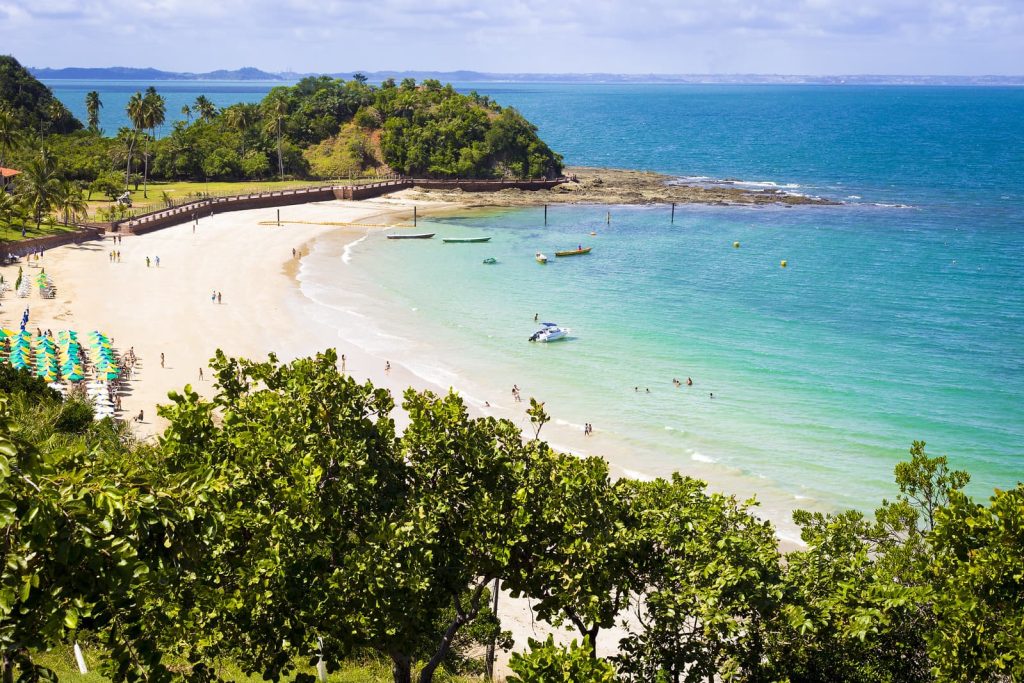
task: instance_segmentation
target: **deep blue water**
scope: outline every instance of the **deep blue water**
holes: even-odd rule
[[[437,337],[437,356],[455,371],[476,377],[489,373],[536,389],[565,423],[591,422],[636,452],[633,470],[657,472],[715,465],[760,479],[793,495],[867,508],[891,492],[891,468],[916,438],[973,473],[975,494],[1024,480],[1024,88],[458,84],[520,109],[569,164],[648,169],[703,182],[737,181],[844,201],[840,207],[766,208],[682,207],[671,225],[666,207],[615,208],[611,228],[603,225],[603,207],[555,207],[545,230],[535,209],[437,223],[440,232],[496,235],[488,248],[502,263],[490,269],[479,266],[480,252],[429,244],[396,246],[374,236],[356,247],[353,261],[397,308],[419,310],[426,323],[400,332]],[[173,113],[202,91],[219,105],[258,100],[272,84],[157,84]],[[84,93],[95,85],[106,103],[103,125],[110,132],[129,94],[146,85],[49,83],[79,116]],[[537,309],[579,331],[572,343],[541,351],[521,343]],[[538,270],[531,254],[576,246],[581,241],[596,246],[591,257]],[[667,379],[692,374],[702,391],[675,392]],[[652,387],[653,399],[633,395],[636,384]]]

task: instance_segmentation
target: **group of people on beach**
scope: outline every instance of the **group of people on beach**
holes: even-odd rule
[[[111,250],[108,255],[110,262],[121,262],[121,254],[120,250]]]
[[[222,293],[216,290],[213,290],[211,296],[211,301],[218,304],[222,303]]]
[[[520,390],[517,384],[514,384],[512,388],[512,395],[515,402],[521,402]]]
[[[158,267],[160,266],[160,258],[158,255],[154,257],[155,266]],[[151,264],[151,259],[148,255],[145,258],[147,268],[149,268]]]

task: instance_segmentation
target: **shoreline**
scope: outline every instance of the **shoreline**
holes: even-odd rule
[[[127,421],[143,410],[143,422],[128,422],[141,440],[155,439],[166,425],[155,413],[155,405],[168,403],[167,391],[180,391],[187,385],[207,398],[213,393],[212,375],[205,365],[219,347],[228,355],[263,360],[272,351],[284,362],[333,347],[346,356],[345,371],[360,381],[368,380],[399,398],[406,387],[446,392],[446,376],[427,378],[414,355],[384,358],[352,341],[352,334],[326,322],[318,314],[324,306],[303,292],[303,268],[321,240],[341,240],[348,246],[383,228],[364,224],[401,224],[414,207],[445,215],[466,210],[459,203],[422,202],[393,196],[373,200],[314,203],[290,208],[281,228],[259,224],[275,217],[274,208],[234,212],[202,218],[194,232],[190,223],[124,239],[116,246],[111,235],[98,242],[66,245],[45,253],[40,263],[57,287],[56,299],[41,299],[35,290],[27,300],[5,295],[0,311],[0,324],[15,328],[25,306],[31,307],[30,329],[76,329],[81,334],[95,328],[112,337],[119,354],[133,349],[140,360],[136,377],[128,382],[120,418]],[[570,424],[553,414],[544,436],[556,449],[582,456],[597,455],[606,459],[612,478],[652,476],[626,467],[603,448],[608,442],[598,437],[589,442]],[[529,638],[545,638],[549,632],[568,642],[575,633],[536,622],[527,601],[504,596],[501,611],[520,651]],[[479,391],[473,377],[453,377],[452,386],[462,395],[470,415],[508,418],[522,428],[528,426],[525,405],[497,399],[488,405],[474,395]],[[603,632],[598,646],[599,654],[614,654],[619,635],[610,630]],[[709,489],[744,496],[752,491],[734,491],[722,482],[707,481]],[[777,534],[782,552],[800,547],[792,538]],[[6,279],[16,277],[17,265],[0,268]],[[146,256],[161,256],[161,266],[146,267]],[[212,291],[223,291],[223,303],[210,302]],[[122,251],[121,262],[110,262],[111,249]],[[404,426],[404,410],[394,414],[399,429]],[[24,273],[33,277],[40,270],[26,265]],[[291,258],[293,247],[301,256]]]
[[[270,225],[277,209],[259,209],[219,214],[201,219],[194,233],[191,222],[138,236],[128,235],[116,247],[110,234],[101,242],[63,246],[45,253],[41,265],[58,286],[56,299],[5,297],[0,315],[4,327],[15,327],[25,305],[32,309],[29,328],[99,330],[110,336],[121,354],[133,348],[140,361],[136,378],[129,382],[120,418],[126,421],[143,412],[144,420],[130,423],[141,439],[153,439],[166,425],[156,414],[156,405],[167,403],[167,392],[190,386],[208,396],[212,378],[206,364],[219,347],[227,355],[263,359],[272,351],[284,362],[333,347],[346,356],[346,372],[361,380],[368,380],[400,397],[406,387],[444,392],[451,386],[460,393],[472,415],[508,418],[523,429],[529,427],[524,405],[512,403],[505,391],[441,367],[429,352],[382,355],[362,347],[352,334],[363,324],[353,316],[349,332],[321,319],[326,304],[310,296],[303,286],[304,261],[323,239],[343,240],[350,246],[385,226],[412,227],[404,221],[415,207],[422,217],[459,215],[474,209],[454,202],[420,201],[394,195],[370,200],[322,202],[290,207],[280,227]],[[645,478],[662,475],[631,460],[629,445],[604,438],[587,439],[573,423],[554,413],[545,433],[552,446],[566,453],[605,458],[613,477]],[[694,464],[677,470],[708,482],[709,489],[744,497],[760,492],[761,483]],[[778,498],[762,508],[762,516],[773,521],[783,547],[799,547],[784,517],[796,506]],[[523,387],[524,395],[544,400],[544,387]],[[161,267],[146,267],[145,256],[161,256]],[[107,254],[115,248],[123,253],[121,263],[111,263]],[[210,303],[212,291],[224,292],[223,304]],[[18,266],[3,267],[5,278],[13,281]],[[502,209],[507,207],[490,204],[480,208]],[[39,271],[30,265],[25,272],[33,275]],[[340,261],[347,265],[349,256],[342,252]],[[290,258],[293,247],[300,257]]]

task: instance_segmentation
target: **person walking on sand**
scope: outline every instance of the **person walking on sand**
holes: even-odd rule
[[[149,269],[151,260],[149,256],[146,256],[146,265]]]
[[[211,295],[211,302],[216,302],[217,296],[216,290],[214,290]]]
[[[386,374],[389,374],[390,372],[391,366],[389,361],[386,361],[385,366],[385,370]]]
[[[345,354],[341,354],[341,370],[343,374],[346,370],[346,358]]]
[[[160,360],[161,368],[165,368],[165,356],[163,352],[161,352],[160,356]]]
[[[222,303],[222,294],[219,290],[217,293],[217,303],[220,304]]]
[[[201,366],[199,369],[199,377],[200,381],[203,381],[204,378],[204,374],[203,369]]]
[[[158,255],[156,256],[155,257],[155,263],[156,267],[159,267],[160,265],[160,259]]]

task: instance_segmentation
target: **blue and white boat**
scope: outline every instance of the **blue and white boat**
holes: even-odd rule
[[[541,322],[541,329],[534,333],[528,340],[532,342],[549,342],[565,338],[571,331],[567,328],[561,327],[552,322]]]

